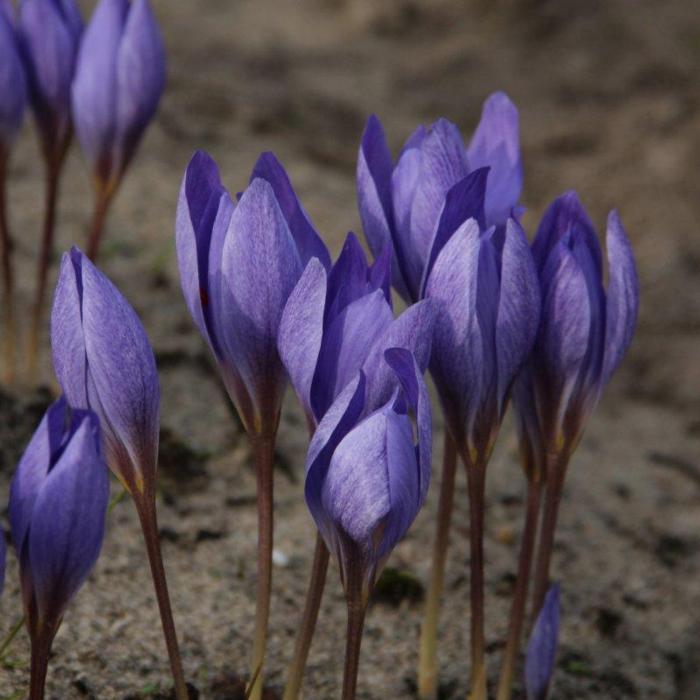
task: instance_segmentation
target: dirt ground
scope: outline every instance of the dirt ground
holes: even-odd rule
[[[347,230],[360,231],[354,192],[355,155],[364,121],[371,111],[381,115],[395,149],[417,124],[445,115],[470,133],[487,93],[504,88],[520,106],[525,167],[525,224],[531,234],[548,200],[574,186],[600,227],[609,208],[618,206],[636,248],[642,284],[641,317],[634,345],[592,421],[569,474],[557,543],[553,575],[563,583],[561,645],[552,699],[695,700],[700,697],[700,466],[700,233],[700,9],[695,1],[429,0],[157,0],[154,4],[168,44],[169,80],[162,107],[112,211],[102,265],[141,314],[156,352],[162,381],[162,537],[186,672],[202,699],[241,698],[234,677],[247,671],[255,592],[255,483],[246,445],[180,295],[172,228],[180,179],[193,148],[206,148],[218,161],[232,192],[242,189],[258,152],[271,149],[284,161],[307,210],[336,253]],[[171,684],[137,520],[130,504],[124,501],[112,513],[101,561],[69,611],[55,645],[47,693],[50,698],[116,700],[159,697]],[[359,698],[414,698],[421,593],[428,570],[437,496],[437,472],[428,505],[388,564],[405,573],[404,585],[388,585],[370,610],[364,639]],[[276,491],[277,542],[267,681],[272,694],[282,689],[310,567],[314,533],[302,493],[306,431],[291,393],[281,426]],[[522,520],[524,488],[509,420],[489,470],[487,538],[487,622],[490,678],[498,673]],[[468,681],[468,569],[466,480],[461,473],[441,632],[441,699],[464,698]],[[42,168],[29,124],[11,161],[10,206],[17,239],[21,299],[26,308],[31,297],[42,200]],[[333,566],[305,683],[305,698],[339,698],[345,615],[337,571]],[[46,346],[42,388],[0,393],[0,503],[5,503],[14,464],[50,396],[52,375]],[[90,200],[89,178],[76,148],[66,167],[58,233],[60,248],[83,241]],[[0,699],[20,698],[27,678],[28,644],[19,638],[0,667]],[[19,609],[17,566],[10,555],[6,592],[0,604],[0,638],[10,629]],[[434,463],[440,465],[441,427],[436,433]]]

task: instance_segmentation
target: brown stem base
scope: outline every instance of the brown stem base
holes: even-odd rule
[[[96,264],[99,253],[106,220],[108,214],[112,199],[116,190],[116,186],[98,186],[96,193],[95,205],[88,235],[86,253],[90,260]]]
[[[176,700],[188,700],[189,695],[185,680],[170,600],[160,544],[155,503],[155,499],[146,496],[142,498],[137,496],[135,502],[143,532],[165,639],[168,654],[175,687]]]
[[[432,700],[437,696],[438,682],[437,649],[437,635],[446,561],[453,508],[457,457],[456,445],[446,431],[444,445],[443,470],[439,498],[436,532],[433,548],[433,559],[426,601],[424,619],[421,630],[418,673],[418,693],[420,700]]]
[[[510,700],[514,675],[519,652],[526,608],[532,559],[535,544],[541,497],[541,482],[539,478],[534,481],[528,481],[527,494],[526,513],[519,558],[518,571],[515,590],[511,609],[508,633],[497,693],[497,700]]]
[[[368,597],[361,565],[361,557],[358,551],[357,556],[352,556],[347,559],[344,574],[344,579],[347,607],[347,623],[346,650],[342,696],[342,700],[355,700],[357,685],[362,638]]]
[[[320,534],[317,533],[315,550],[311,576],[299,633],[296,641],[294,655],[288,671],[288,678],[284,693],[283,700],[297,700],[301,687],[308,657],[317,621],[325,584],[329,560],[329,552]]]

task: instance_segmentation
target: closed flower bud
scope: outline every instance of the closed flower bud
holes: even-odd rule
[[[13,9],[8,0],[0,0],[0,161],[2,161],[14,141],[23,121],[27,98],[27,91],[25,75],[15,23]]]

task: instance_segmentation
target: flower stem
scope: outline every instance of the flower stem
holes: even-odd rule
[[[3,314],[3,354],[4,358],[3,379],[7,384],[11,384],[14,378],[16,346],[16,330],[14,312],[14,286],[12,261],[13,243],[10,231],[7,209],[7,169],[8,153],[0,147],[0,239],[4,313]]]
[[[48,634],[49,633],[40,634],[36,637],[32,637],[31,644],[31,659],[30,682],[30,688],[28,700],[43,700],[44,696],[50,653],[55,632]]]
[[[540,478],[528,479],[525,520],[520,551],[516,585],[511,609],[509,626],[503,663],[500,675],[497,694],[497,700],[509,700],[511,696],[513,679],[519,652],[526,607],[530,574],[540,508],[542,486]]]
[[[98,256],[106,219],[113,196],[117,188],[109,185],[98,185],[96,190],[95,205],[92,220],[89,231],[87,246],[87,256],[95,263]]]
[[[177,700],[188,700],[189,696],[184,676],[177,637],[168,590],[159,537],[155,501],[155,497],[147,495],[142,496],[137,495],[134,500],[141,524],[146,546],[168,654],[175,686],[175,692]]]
[[[546,489],[544,509],[540,531],[540,535],[534,579],[533,605],[531,612],[531,623],[533,624],[542,606],[549,584],[549,574],[559,510],[567,464],[567,460],[561,455],[548,456],[548,466],[546,476]]]
[[[346,592],[347,610],[347,625],[346,648],[342,700],[355,700],[362,638],[367,605],[368,595],[364,592],[362,568],[360,564],[361,557],[357,556],[349,559],[344,579]]]
[[[31,380],[37,380],[39,344],[40,346],[44,306],[46,294],[49,270],[53,254],[57,205],[63,157],[47,160],[46,181],[46,195],[42,238],[37,271],[37,282],[36,293],[30,321],[30,332],[27,359],[28,374]]]
[[[251,679],[257,669],[261,669],[250,688],[250,700],[261,700],[263,688],[263,674],[262,669],[265,657],[271,594],[273,534],[273,484],[274,436],[255,436],[251,441],[257,479],[258,543],[256,619],[251,666]]]
[[[470,510],[470,591],[471,613],[471,685],[470,700],[486,700],[485,638],[484,627],[484,559],[483,548],[484,526],[485,474],[485,463],[481,461],[472,461],[466,453],[463,460],[467,469]]]
[[[418,674],[418,692],[420,700],[432,700],[436,697],[438,681],[437,656],[437,634],[446,560],[454,501],[454,492],[457,458],[456,445],[446,430],[444,439],[443,470],[439,498],[437,521],[433,551],[433,558],[423,623],[421,631]]]
[[[301,623],[295,646],[294,656],[289,668],[287,682],[282,700],[296,700],[299,694],[322,599],[329,561],[329,553],[321,535],[317,533],[311,576]]]

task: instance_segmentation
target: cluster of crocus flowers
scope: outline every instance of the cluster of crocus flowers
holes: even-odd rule
[[[93,171],[96,193],[94,214],[88,240],[88,253],[93,260],[97,255],[108,208],[145,130],[155,113],[165,83],[165,61],[163,44],[158,27],[147,0],[100,0],[86,29],[75,0],[21,0],[16,18],[11,0],[0,0],[0,194],[0,222],[6,333],[6,375],[11,376],[14,365],[15,332],[12,311],[12,285],[11,240],[8,228],[4,187],[9,151],[22,121],[25,102],[29,102],[33,112],[46,171],[46,195],[42,236],[38,254],[37,283],[29,331],[28,362],[30,376],[35,375],[49,271],[51,263],[61,175],[74,130]]]
[[[26,623],[31,643],[31,671],[30,700],[42,700],[52,644],[68,606],[97,561],[102,544],[109,493],[108,471],[102,455],[99,420],[94,412],[72,409],[62,397],[49,408],[20,461],[12,482],[9,509],[13,540],[20,566],[20,578]]]

